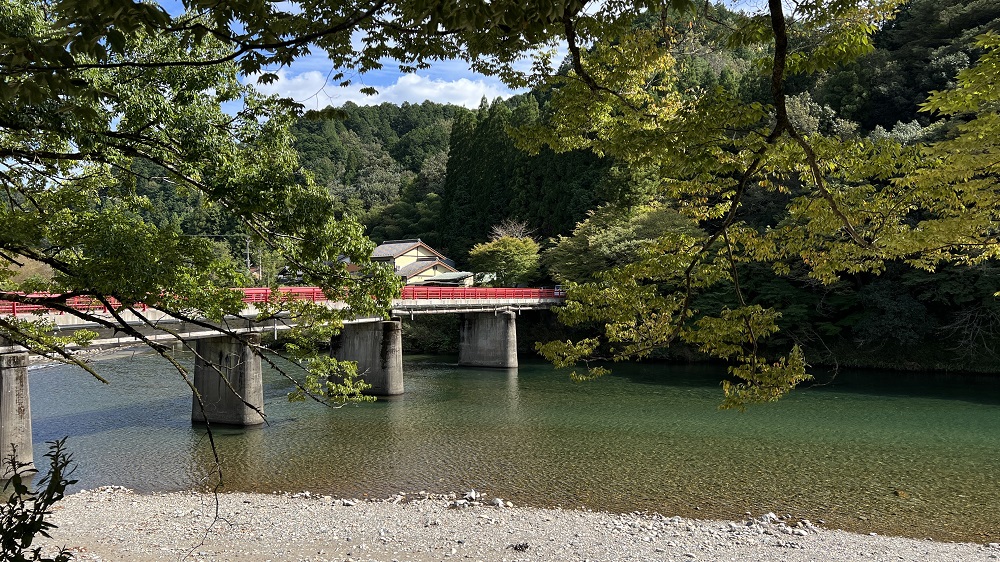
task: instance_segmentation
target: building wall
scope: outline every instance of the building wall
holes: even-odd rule
[[[435,265],[435,266],[424,271],[407,279],[407,284],[414,283],[420,281],[424,281],[434,276],[452,271],[440,265]]]
[[[410,264],[416,261],[420,258],[434,258],[438,256],[423,246],[418,246],[395,259],[395,267],[400,268]]]

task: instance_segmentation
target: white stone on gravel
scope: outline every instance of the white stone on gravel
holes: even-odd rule
[[[651,560],[829,561],[836,562],[860,560],[882,562],[909,560],[928,562],[996,560],[999,544],[980,545],[863,535],[817,528],[805,520],[791,528],[773,513],[743,522],[705,521],[638,513],[625,514],[528,508],[504,509],[449,495],[416,494],[403,503],[396,496],[380,501],[336,500],[305,492],[279,495],[179,493],[142,496],[117,487],[70,494],[54,508],[53,522],[59,526],[43,544],[48,548],[65,545],[82,561],[174,561],[186,558],[206,561],[284,562],[350,560],[427,562],[444,560],[539,561],[588,560],[610,562],[637,562]],[[448,508],[464,501],[463,509]],[[219,519],[214,519],[217,500]]]

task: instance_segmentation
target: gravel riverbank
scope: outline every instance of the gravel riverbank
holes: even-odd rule
[[[1000,560],[1000,545],[963,544],[857,534],[819,528],[806,521],[786,521],[769,513],[739,522],[702,521],[646,514],[621,514],[499,506],[496,498],[446,497],[415,494],[378,501],[337,500],[326,496],[226,493],[218,496],[218,520],[214,495],[191,492],[143,495],[114,487],[74,493],[55,506],[53,520],[59,526],[45,545],[67,546],[79,560],[152,562],[177,560],[266,562],[379,561],[418,562],[456,560],[507,561],[814,561],[973,561]]]

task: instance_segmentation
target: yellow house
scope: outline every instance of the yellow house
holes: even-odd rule
[[[456,279],[456,275],[461,273],[456,270],[451,261],[419,239],[395,240],[386,241],[375,248],[372,257],[373,261],[391,264],[398,275],[403,278],[406,284],[422,284],[431,281],[434,277],[445,274],[449,284],[466,284],[464,279],[460,278]],[[472,282],[470,273],[468,282]]]

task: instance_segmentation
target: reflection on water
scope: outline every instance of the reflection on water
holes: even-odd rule
[[[802,390],[776,404],[753,408],[745,413],[720,411],[719,367],[616,366],[616,375],[591,383],[575,384],[543,364],[522,365],[519,371],[457,368],[449,357],[409,357],[405,363],[407,394],[369,404],[329,410],[314,403],[288,403],[289,383],[272,372],[264,379],[268,426],[249,430],[217,429],[215,435],[227,490],[314,492],[351,497],[384,497],[398,492],[478,490],[522,504],[630,511],[647,510],[686,516],[740,518],[745,511],[786,513],[857,531],[985,542],[1000,541],[1000,394],[995,381],[966,381],[892,373],[841,373],[831,384]],[[186,384],[156,357],[138,355],[100,363],[112,385],[103,385],[81,371],[61,366],[31,371],[35,458],[40,458],[45,441],[69,435],[81,488],[115,483],[145,492],[197,488],[213,483],[214,457],[204,429],[192,426]]]

